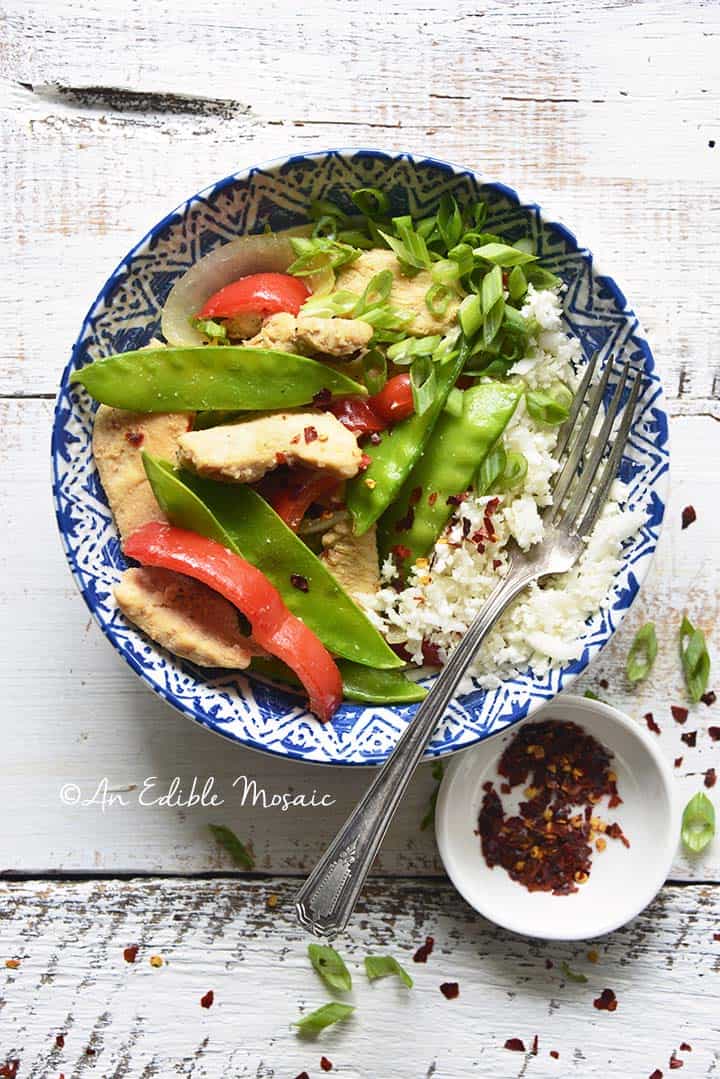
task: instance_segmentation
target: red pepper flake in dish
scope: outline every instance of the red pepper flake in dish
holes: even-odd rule
[[[717,699],[717,694],[713,691],[708,691],[702,695],[700,699],[705,705],[709,707],[715,703]]]
[[[676,1057],[674,1050],[670,1057],[669,1062],[669,1066],[670,1070],[676,1070],[684,1066],[684,1062]]]
[[[213,1005],[214,999],[214,992],[210,990],[202,996],[200,1002],[202,1008],[209,1009]]]
[[[507,1050],[518,1052],[525,1052],[525,1046],[522,1040],[518,1038],[511,1038],[506,1040],[504,1047]]]
[[[459,995],[459,984],[456,982],[447,982],[440,985],[440,991],[446,999],[451,1000],[457,998]]]
[[[306,594],[309,590],[309,584],[306,577],[299,574],[290,574],[290,581],[293,587]]]
[[[446,501],[446,505],[458,507],[463,501],[465,496],[463,492],[459,494],[451,495],[447,497]]]
[[[438,491],[433,491],[428,496],[428,503],[430,506],[434,506],[437,500],[438,496]]]
[[[508,780],[500,785],[502,795],[522,784],[527,801],[520,802],[516,816],[506,816],[500,798],[491,782],[486,782],[478,823],[482,852],[488,866],[502,865],[511,878],[531,891],[548,891],[560,896],[572,893],[589,878],[593,842],[597,833],[629,843],[618,824],[609,824],[594,815],[593,808],[603,796],[608,796],[610,808],[621,804],[611,754],[577,724],[550,720],[525,726],[506,747],[498,765],[498,773]]]
[[[659,735],[661,733],[661,729],[654,719],[653,713],[649,712],[644,715],[647,726],[650,731]]]
[[[277,465],[284,465],[287,463],[287,459],[286,455],[282,452],[275,452],[275,460]]]
[[[697,517],[695,509],[692,505],[687,505],[682,511],[682,530],[684,530],[696,521]]]
[[[688,747],[693,748],[696,746],[697,736],[697,731],[689,731],[681,734],[681,739]]]
[[[332,399],[332,391],[328,388],[323,388],[312,397],[312,403],[315,407],[320,408],[331,403]]]
[[[423,640],[421,648],[424,664],[430,666],[442,666],[442,662],[438,645],[431,641]]]
[[[497,570],[502,564],[502,561],[499,559],[493,559],[493,561],[492,566],[493,570]]]
[[[395,522],[395,531],[400,532],[409,531],[414,523],[415,511],[412,506],[409,506],[406,514]]]
[[[134,963],[137,956],[140,947],[136,944],[124,948],[123,955],[124,960],[128,963]]]
[[[709,767],[706,772],[704,779],[704,786],[709,789],[715,786],[717,779],[716,771],[714,767]]]
[[[605,1010],[613,1013],[617,1008],[618,1004],[615,993],[612,989],[604,988],[600,996],[593,1001],[593,1006],[599,1010]]]
[[[690,1052],[692,1051],[692,1047],[686,1042],[682,1042],[679,1047],[680,1051]]]
[[[125,432],[125,439],[133,448],[138,448],[143,444],[145,436],[143,432],[131,429],[130,429]]]
[[[322,1056],[320,1061],[320,1065],[321,1069],[325,1072],[331,1071],[333,1067],[332,1063],[326,1056]]]
[[[686,722],[689,713],[687,708],[680,706],[671,705],[671,711],[673,718],[677,723],[682,724]]]
[[[683,761],[684,758],[681,756],[674,759],[674,767],[679,767],[682,765]]]
[[[398,559],[403,560],[409,558],[412,553],[410,549],[405,545],[399,544],[391,547],[391,553],[395,555]]]
[[[716,726],[710,726],[708,729],[708,733],[712,741],[716,741],[720,740],[720,727]]]
[[[317,429],[313,426],[309,425],[304,428],[303,435],[305,443],[308,444],[318,439],[318,434]]]
[[[413,961],[417,963],[426,963],[428,958],[432,952],[434,947],[434,938],[431,936],[427,936],[425,942],[425,943],[418,948],[413,957]]]
[[[549,1054],[553,1059],[558,1060],[560,1056],[559,1052],[556,1050],[551,1050],[550,1049]]]
[[[363,453],[358,467],[358,472],[362,472],[366,471],[372,462],[372,458],[368,454]]]

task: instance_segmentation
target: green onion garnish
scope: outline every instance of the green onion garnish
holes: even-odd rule
[[[431,356],[423,354],[415,358],[410,367],[410,382],[415,411],[418,416],[423,415],[433,403],[437,389],[437,370]]]
[[[491,242],[475,248],[474,252],[475,256],[492,263],[497,266],[507,268],[525,264],[534,260],[538,257],[503,243]]]
[[[704,634],[700,629],[694,627],[685,615],[680,626],[680,651],[683,670],[686,686],[691,700],[696,703],[700,700],[707,687],[710,670],[710,657],[708,652]]]
[[[549,425],[559,425],[567,419],[573,399],[571,390],[562,383],[558,383],[549,390],[534,390],[526,392],[526,404],[529,415],[537,421]]]
[[[209,824],[209,829],[219,844],[229,853],[236,865],[247,870],[252,870],[255,866],[255,860],[249,849],[243,844],[232,830],[224,826]]]
[[[347,992],[352,988],[352,980],[351,975],[344,961],[337,951],[328,945],[322,945],[311,942],[308,946],[308,955],[314,969],[330,988],[338,991]]]
[[[477,470],[476,481],[476,491],[479,496],[489,493],[495,483],[503,476],[507,461],[507,455],[503,445],[499,443],[486,456]]]
[[[212,319],[203,319],[192,316],[189,320],[190,325],[200,333],[207,337],[212,344],[216,345],[228,343],[227,329],[225,325]]]
[[[527,292],[527,278],[520,265],[518,265],[512,269],[508,279],[508,289],[510,297],[514,302],[520,302]]]
[[[364,961],[367,977],[371,981],[392,975],[396,975],[400,978],[407,988],[413,988],[413,980],[393,956],[367,956]]]
[[[428,310],[434,317],[440,317],[444,316],[453,297],[453,290],[443,284],[435,283],[428,290],[425,296],[425,303]]]
[[[549,271],[538,265],[527,266],[524,272],[527,279],[536,289],[553,289],[562,284],[562,279]]]
[[[296,276],[308,276],[327,266],[334,270],[358,258],[361,253],[359,249],[326,237],[319,236],[314,238],[296,237],[290,238],[290,243],[297,258],[288,268],[287,272]]]
[[[370,280],[361,296],[358,300],[352,312],[352,317],[361,318],[369,310],[385,303],[389,298],[393,283],[393,273],[388,269],[375,274]]]
[[[370,187],[357,189],[351,194],[351,200],[360,212],[364,215],[371,218],[386,215],[390,208],[390,201],[388,196],[378,188]]]
[[[715,809],[713,804],[704,792],[699,792],[692,797],[685,807],[682,818],[681,834],[684,845],[694,853],[700,853],[711,841],[715,834]]]
[[[340,290],[329,295],[323,292],[319,295],[313,294],[303,305],[300,311],[301,315],[309,315],[327,318],[336,317],[348,317],[354,308],[358,301],[357,295],[347,290]]]
[[[325,1028],[349,1017],[355,1011],[354,1006],[337,1002],[332,1002],[322,1006],[298,1021],[294,1024],[302,1034],[317,1034]]]
[[[479,296],[473,293],[467,296],[460,305],[458,312],[458,316],[461,327],[464,334],[467,339],[473,338],[480,328],[482,324],[483,317],[481,300]]]
[[[418,356],[432,355],[441,344],[442,339],[438,334],[421,338],[407,338],[400,342],[390,346],[387,351],[387,358],[397,366],[405,366]]]
[[[437,227],[444,244],[448,250],[458,244],[463,232],[463,220],[457,202],[452,195],[445,193],[441,197],[437,213]]]
[[[647,622],[636,634],[629,651],[626,664],[626,673],[629,681],[636,682],[643,680],[649,673],[655,660],[658,648],[655,627],[653,622]]]
[[[503,295],[502,272],[499,265],[495,265],[491,271],[485,275],[482,281],[481,294],[483,317],[483,339],[486,345],[491,342],[497,333],[503,320],[505,304]]]
[[[310,203],[309,214],[312,220],[318,221],[322,218],[327,216],[335,218],[337,222],[342,222],[346,220],[346,215],[335,203],[328,199],[319,199]]]
[[[379,393],[387,382],[387,361],[384,352],[376,347],[366,352],[362,358],[363,380],[370,396]]]
[[[464,277],[472,271],[474,264],[473,249],[468,243],[460,243],[448,251],[448,259],[456,263],[458,267],[458,273],[459,277]]]
[[[528,471],[528,463],[526,457],[520,451],[511,451],[507,453],[506,463],[502,477],[502,488],[505,490],[513,490],[519,486],[524,480]]]

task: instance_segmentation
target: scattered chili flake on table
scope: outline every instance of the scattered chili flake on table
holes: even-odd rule
[[[669,1066],[670,1070],[676,1070],[684,1066],[684,1062],[676,1057],[675,1053],[673,1052],[669,1060]]]
[[[272,909],[276,907],[278,903],[278,897],[275,893],[268,895],[266,902],[268,908]]]
[[[720,942],[720,933],[717,933],[713,934],[713,940],[719,942]]]
[[[459,995],[459,984],[456,982],[447,982],[441,984],[439,988],[441,992],[446,999],[451,1000],[457,998]]]
[[[60,1033],[61,1034],[56,1035],[55,1042],[57,1048],[63,1048],[65,1044],[65,1039],[64,1034]]]
[[[676,768],[681,766],[684,758],[681,756],[674,759],[674,765]]]
[[[549,970],[554,968],[554,964],[552,960],[546,957],[545,962],[545,967],[548,971]]]
[[[504,1048],[511,1051],[521,1052],[525,1052],[525,1046],[522,1040],[518,1038],[511,1038],[505,1041]]]
[[[214,992],[210,990],[201,997],[200,1003],[202,1008],[208,1009],[211,1007],[214,1001]]]
[[[648,1079],[663,1079],[663,1073],[660,1069],[655,1069]]]
[[[413,957],[413,961],[417,963],[426,963],[429,956],[432,952],[434,947],[434,938],[431,936],[427,936],[425,942],[425,943],[418,948]]]
[[[0,1066],[0,1076],[3,1079],[16,1079],[16,1078],[20,1064],[20,1059],[13,1059]]]
[[[531,891],[550,891],[558,896],[577,892],[579,884],[587,882],[591,866],[592,843],[598,832],[629,844],[618,823],[608,824],[593,814],[593,808],[603,796],[608,796],[610,809],[621,803],[610,753],[577,724],[549,720],[524,726],[505,749],[498,765],[498,773],[508,781],[499,788],[503,794],[522,783],[527,801],[520,802],[517,816],[506,816],[499,796],[491,782],[487,782],[478,821],[478,832],[484,858],[490,868],[500,864],[513,879]]]
[[[306,594],[309,590],[309,584],[306,577],[299,574],[290,574],[290,581],[293,587]]]
[[[599,998],[596,998],[593,1002],[594,1007],[599,1010],[605,1010],[613,1013],[617,1008],[618,1004],[615,993],[612,989],[604,988]]]
[[[689,731],[681,734],[681,739],[688,747],[693,748],[696,746],[697,735],[697,731]]]
[[[682,530],[686,529],[690,525],[696,521],[697,517],[695,509],[691,504],[682,509]]]
[[[559,1059],[560,1053],[556,1050],[551,1050],[550,1049],[549,1054],[553,1059]]]
[[[150,957],[149,962],[152,967],[157,968],[162,967],[163,963],[163,958],[158,955],[154,955]]]
[[[715,703],[717,699],[717,694],[713,691],[708,691],[701,696],[700,699],[705,705],[709,707]]]
[[[331,1061],[326,1057],[322,1055],[320,1062],[320,1066],[323,1071],[328,1072],[332,1070],[333,1066]]]
[[[7,969],[16,969],[20,967],[21,963],[20,959],[9,959],[4,962]]]
[[[704,782],[704,786],[709,789],[715,786],[717,780],[717,776],[716,771],[714,767],[709,767],[705,773]]]
[[[124,960],[128,963],[134,963],[137,956],[140,947],[136,944],[124,948],[123,952],[123,956]]]
[[[531,1055],[537,1055],[539,1048],[539,1039],[537,1034],[534,1034],[531,1050]]]
[[[714,741],[720,740],[720,727],[716,726],[710,726],[708,729],[709,737]]]
[[[679,1047],[680,1051],[690,1052],[692,1051],[692,1047],[686,1042],[682,1042]]]
[[[661,729],[654,719],[653,712],[648,712],[650,713],[646,713],[644,717],[649,730],[654,733],[659,734],[661,733]]]
[[[682,724],[686,722],[689,713],[687,708],[680,706],[671,705],[671,711],[673,718],[677,723]]]
[[[309,1074],[305,1071],[304,1071],[294,1078],[296,1079],[309,1079]]]

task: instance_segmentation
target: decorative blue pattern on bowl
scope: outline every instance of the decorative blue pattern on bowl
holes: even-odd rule
[[[356,765],[382,762],[417,708],[344,704],[332,723],[322,727],[303,707],[299,698],[265,683],[225,671],[204,671],[163,651],[125,621],[112,599],[112,588],[125,565],[112,517],[94,465],[91,443],[94,404],[82,389],[68,386],[70,372],[98,358],[144,345],[159,329],[161,308],[174,282],[203,254],[242,233],[290,227],[306,220],[306,208],[314,198],[330,197],[352,209],[347,194],[358,186],[379,186],[391,195],[394,213],[430,214],[444,191],[452,192],[462,203],[483,197],[490,205],[488,227],[514,239],[531,236],[544,263],[566,281],[565,316],[568,329],[579,337],[586,358],[596,349],[632,357],[646,372],[646,381],[621,475],[630,483],[629,505],[646,507],[647,523],[625,546],[623,564],[604,606],[587,624],[581,659],[537,676],[529,671],[491,691],[477,690],[454,700],[427,753],[432,758],[468,746],[520,719],[567,687],[608,641],[634,599],[655,549],[664,513],[668,464],[667,420],[652,354],[636,318],[614,281],[597,273],[592,256],[564,227],[544,219],[538,205],[521,202],[516,193],[503,185],[485,183],[473,172],[434,160],[361,149],[302,155],[256,167],[227,178],[190,199],[151,230],[115,270],[88,313],[63,377],[57,402],[52,447],[57,520],[70,568],[91,611],[112,644],[151,688],[180,711],[232,741],[287,757],[323,763]]]

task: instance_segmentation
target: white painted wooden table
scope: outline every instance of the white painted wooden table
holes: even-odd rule
[[[596,943],[595,965],[584,946],[542,945],[505,934],[472,914],[442,876],[432,836],[418,829],[432,783],[428,770],[420,772],[384,847],[363,910],[340,945],[357,971],[354,1018],[311,1042],[299,1040],[290,1022],[329,998],[304,958],[306,941],[291,917],[292,892],[368,781],[367,773],[293,765],[236,749],[193,726],[147,693],[103,640],[77,595],[61,556],[51,509],[48,454],[52,396],[84,312],[110,270],[139,236],[183,197],[236,168],[290,151],[351,144],[424,151],[479,168],[532,196],[568,223],[623,285],[647,327],[665,382],[672,419],[673,492],[666,529],[651,578],[617,638],[582,682],[639,718],[652,710],[686,798],[718,757],[706,727],[720,723],[720,708],[696,707],[683,728],[672,721],[669,704],[683,702],[675,636],[684,609],[713,637],[717,618],[720,490],[718,376],[720,173],[720,7],[700,0],[637,3],[518,0],[490,6],[447,0],[389,5],[372,0],[203,4],[104,0],[5,0],[0,17],[3,271],[0,352],[2,531],[2,772],[5,812],[0,837],[0,961],[11,960],[0,989],[0,1073],[29,1077],[268,1077],[320,1076],[323,1053],[347,1079],[463,1079],[467,1076],[666,1076],[675,1049],[688,1076],[720,1076],[720,840],[698,861],[678,854],[671,881],[648,911],[624,930]],[[661,646],[652,681],[632,693],[621,674],[631,635],[647,617],[656,620]],[[272,793],[317,791],[335,800],[332,808],[289,811],[243,806],[232,780],[244,775]],[[251,843],[258,861],[255,877],[238,876],[208,838],[208,822],[226,823]],[[368,950],[392,951],[417,977],[411,994],[385,981],[369,987],[358,965]],[[177,781],[187,797],[194,777],[214,780],[220,808],[144,805]],[[90,800],[103,778],[119,796],[112,805],[63,805],[61,791]],[[428,933],[437,943],[427,966],[411,963],[412,952]],[[617,1012],[599,1012],[591,1004],[605,986],[618,993]],[[681,533],[680,510],[692,502],[698,523]],[[459,981],[460,997],[448,1002],[437,989],[443,981]],[[585,985],[566,980],[562,960],[589,977]],[[681,743],[681,733],[698,730],[695,749]],[[512,1037],[523,1039],[525,1053],[503,1049]],[[138,943],[136,963],[125,962],[122,949]],[[154,795],[138,796],[149,776],[158,784]],[[215,1002],[204,1010],[199,999],[212,988]]]

